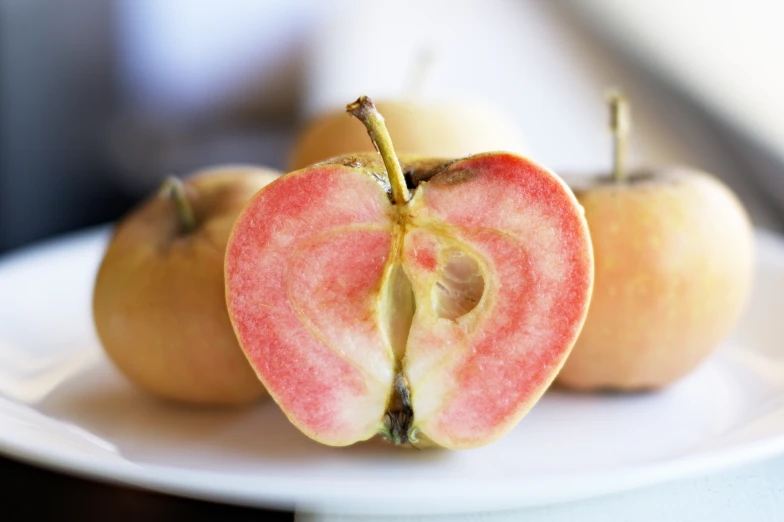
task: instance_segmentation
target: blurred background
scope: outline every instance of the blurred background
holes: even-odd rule
[[[251,162],[284,169],[296,133],[311,117],[368,93],[371,98],[480,101],[518,125],[529,147],[527,155],[561,174],[590,174],[609,169],[611,154],[604,94],[609,87],[622,87],[631,101],[634,121],[631,154],[632,164],[685,164],[717,174],[739,194],[758,227],[784,231],[784,95],[784,3],[779,0],[551,0],[426,0],[389,2],[293,0],[0,0],[0,253],[64,232],[114,220],[156,187],[165,175],[227,162]]]

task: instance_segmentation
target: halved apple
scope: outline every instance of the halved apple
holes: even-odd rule
[[[423,442],[457,450],[491,443],[512,428],[547,389],[565,360],[583,324],[592,290],[593,259],[587,226],[580,205],[560,178],[525,158],[505,153],[482,154],[459,160],[411,159],[399,163],[380,116],[365,96],[347,109],[365,123],[381,155],[369,154],[342,157],[287,174],[257,193],[237,220],[228,246],[225,262],[227,307],[239,340],[257,374],[291,421],[305,434],[324,444],[344,446],[381,434],[396,444]]]

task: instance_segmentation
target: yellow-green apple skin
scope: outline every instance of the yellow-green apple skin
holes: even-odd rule
[[[251,196],[279,175],[274,171],[248,166],[239,165],[205,169],[184,180],[185,194],[192,207],[196,225],[193,231],[185,232],[172,200],[158,195],[151,197],[130,212],[118,223],[101,263],[94,286],[93,305],[94,323],[103,348],[114,364],[130,381],[157,397],[194,405],[225,406],[249,403],[264,395],[265,391],[238,345],[225,304],[223,268],[224,254],[230,232],[236,218]]]
[[[456,158],[489,151],[525,152],[526,145],[519,129],[500,114],[481,104],[471,103],[434,104],[403,100],[389,100],[376,103],[377,108],[383,116],[397,152],[409,156]],[[289,161],[289,170],[296,170],[341,155],[365,152],[376,152],[363,125],[346,114],[344,110],[339,109],[321,115],[305,126],[295,143]]]
[[[595,258],[595,282],[586,322],[570,355],[556,380],[561,386],[581,390],[644,390],[664,387],[689,373],[717,347],[737,322],[747,300],[753,275],[753,230],[747,213],[733,192],[713,176],[689,169],[672,169],[658,172],[632,174],[627,181],[573,181],[572,188],[583,208],[590,232]]]

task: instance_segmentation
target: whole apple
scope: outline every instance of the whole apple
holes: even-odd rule
[[[277,177],[277,173],[266,169],[240,165],[212,168],[197,172],[183,183],[175,178],[168,180],[160,194],[151,197],[124,217],[116,227],[99,269],[94,287],[93,304],[94,323],[103,348],[118,369],[139,387],[161,398],[197,405],[230,405],[248,403],[262,396],[264,391],[238,344],[225,307],[223,268],[224,253],[231,229],[242,208],[256,192]]]
[[[644,169],[626,173],[623,167],[623,138],[628,125],[628,107],[622,97],[616,95],[611,99],[616,140],[615,174],[572,181],[571,186],[584,209],[591,235],[595,259],[595,285],[587,319],[574,348],[557,379],[560,385],[576,389],[646,390],[664,387],[689,373],[715,349],[735,325],[748,297],[753,273],[753,232],[749,217],[738,199],[729,188],[711,175],[688,168]]]
[[[399,153],[410,156],[457,158],[488,151],[506,151],[521,153],[525,150],[524,140],[518,128],[499,114],[482,104],[473,103],[432,104],[411,100],[378,101],[376,106],[383,115],[389,132]],[[289,162],[289,170],[296,170],[340,155],[375,151],[363,128],[346,115],[345,111],[337,110],[322,115],[308,124],[295,143]]]
[[[508,432],[537,401],[551,383],[570,350],[584,320],[592,288],[593,262],[588,230],[576,199],[560,178],[530,160],[508,153],[485,153],[458,160],[397,158],[383,119],[370,100],[364,96],[346,108],[365,124],[380,154],[355,154],[289,173],[257,193],[237,220],[227,248],[225,270],[229,313],[240,343],[262,381],[292,423],[315,441],[342,447],[380,434],[396,445],[411,443],[462,449],[486,445]]]

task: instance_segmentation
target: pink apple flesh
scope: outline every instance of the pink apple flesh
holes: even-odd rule
[[[341,447],[395,430],[400,407],[411,410],[405,432],[395,442],[423,441],[452,449],[477,447],[492,442],[511,429],[547,389],[565,360],[585,319],[593,281],[592,249],[581,209],[565,184],[549,171],[520,156],[494,152],[425,168],[414,161],[402,165],[418,183],[408,204],[393,205],[378,160],[337,160],[287,174],[259,192],[236,222],[226,255],[227,304],[237,336],[257,374],[291,421],[310,438]]]

